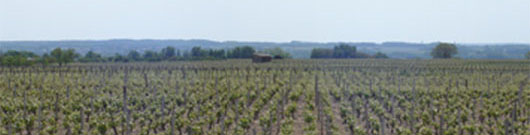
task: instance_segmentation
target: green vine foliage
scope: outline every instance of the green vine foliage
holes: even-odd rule
[[[65,134],[69,135],[84,134],[137,134],[141,135],[156,134],[242,134],[294,134],[368,134],[376,135],[399,134],[407,135],[416,134],[530,134],[530,63],[526,61],[454,60],[385,60],[381,59],[335,60],[291,60],[287,59],[257,64],[247,60],[141,63],[74,63],[64,66],[0,67],[0,135],[17,134]]]

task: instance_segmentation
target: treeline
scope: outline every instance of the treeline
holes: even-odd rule
[[[204,49],[200,47],[194,47],[189,51],[185,51],[177,50],[173,47],[167,46],[169,47],[164,48],[159,52],[149,50],[144,52],[143,54],[135,50],[131,51],[126,55],[116,54],[110,57],[103,57],[99,54],[89,51],[84,57],[79,59],[79,62],[128,62],[145,61],[149,62],[166,61],[174,61],[197,60],[218,60],[232,58],[251,58],[256,51],[253,47],[247,46],[242,46],[236,47],[232,49],[227,50],[223,49]]]
[[[0,53],[0,64],[4,66],[27,66],[35,64],[43,64],[41,65],[55,64],[62,65],[73,62],[80,62],[84,63],[91,62],[133,62],[144,61],[148,62],[167,61],[205,60],[239,59],[251,58],[254,53],[257,52],[253,47],[247,46],[239,46],[232,49],[224,50],[226,49],[204,49],[200,47],[194,47],[189,51],[185,51],[177,50],[173,47],[169,46],[158,52],[149,50],[142,53],[134,50],[125,55],[120,54],[116,54],[113,56],[108,56],[106,57],[91,50],[84,55],[77,54],[74,49],[65,49],[57,48],[49,53],[45,53],[40,56],[32,52],[24,51],[16,51],[10,50],[5,53]],[[276,57],[289,58],[292,56],[291,55],[279,48],[268,49],[262,51],[264,52]]]
[[[1,53],[0,56],[0,64],[6,66],[27,66],[32,65],[38,63],[45,65],[47,65],[51,63],[57,63],[60,65],[66,64],[72,62],[77,58],[79,57],[79,54],[75,53],[75,49],[65,49],[57,48],[50,52],[51,53],[46,53],[41,56],[38,55],[32,52],[24,51],[18,51],[10,50],[5,53]]]
[[[333,49],[323,48],[316,48],[312,49],[310,58],[315,59],[334,58],[384,58],[389,58],[386,54],[379,52],[373,55],[370,55],[362,52],[358,52],[355,46],[352,46],[345,44],[342,43],[337,46],[336,45]]]

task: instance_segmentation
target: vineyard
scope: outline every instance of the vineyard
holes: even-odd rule
[[[247,60],[206,61],[194,62],[124,63],[110,63],[74,64],[63,66],[0,67],[0,135],[25,134],[95,135],[100,134],[130,135],[197,134],[236,135],[258,134],[275,135],[346,135],[446,135],[461,134],[530,135],[530,61],[452,60],[362,60],[283,60],[260,64],[255,64]]]

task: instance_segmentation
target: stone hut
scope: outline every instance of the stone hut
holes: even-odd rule
[[[258,63],[271,62],[272,60],[272,56],[268,54],[260,53],[256,53],[254,54],[253,54],[252,58],[252,62],[254,63]]]

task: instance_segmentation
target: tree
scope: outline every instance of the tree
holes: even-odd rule
[[[68,49],[65,51],[63,51],[62,60],[63,63],[66,64],[74,61],[75,59],[79,57],[79,54],[75,53],[75,50],[73,49]]]
[[[377,52],[373,57],[377,59],[385,59],[389,58],[387,55],[381,52]]]
[[[223,59],[226,58],[225,50],[221,49],[215,50],[217,49],[212,49],[208,50],[208,56],[219,59]]]
[[[336,58],[355,58],[356,56],[356,47],[354,46],[352,46],[342,43],[337,46],[334,47],[333,52],[333,57]]]
[[[143,56],[144,60],[151,61],[151,62],[154,61],[160,61],[160,58],[158,53],[153,51],[147,50],[149,51],[145,51]]]
[[[355,46],[351,46],[347,44],[343,43],[341,43],[337,46],[336,46],[332,49],[318,48],[314,48],[311,53],[311,58],[370,58],[371,56],[365,53],[357,52],[357,50]]]
[[[28,62],[27,58],[19,55],[17,56],[3,56],[1,60],[2,65],[13,66],[28,66],[32,64],[33,63]]]
[[[141,59],[141,54],[137,51],[133,50],[129,52],[127,56],[127,60],[128,59],[131,61],[140,61]]]
[[[264,52],[271,55],[275,57],[279,57],[277,56],[284,58],[291,58],[291,54],[283,50],[279,47],[275,47],[277,48],[273,48],[265,49]]]
[[[166,46],[168,47],[162,49],[161,51],[162,59],[168,59],[175,56],[175,48],[170,46]]]
[[[117,53],[116,52],[114,56],[109,58],[111,60],[109,61],[118,62],[128,62],[128,61],[127,57],[120,55],[122,54]]]
[[[311,56],[309,57],[314,58],[332,58],[333,56],[333,51],[332,49],[320,48],[313,48],[311,52]]]
[[[66,64],[74,61],[75,59],[75,58],[79,57],[79,54],[75,53],[75,50],[73,49],[62,50],[61,48],[56,48],[51,52],[51,56],[55,58],[55,59],[59,64],[60,65]]]
[[[188,51],[184,51],[182,55],[183,58],[186,59],[190,58],[191,57],[191,53]]]
[[[9,50],[8,52],[4,53],[0,56],[0,63],[1,65],[12,66],[29,66],[34,64],[36,60],[40,59],[39,58],[38,55],[35,54],[31,52],[25,51],[19,51]]]
[[[39,61],[44,65],[47,65],[51,63],[55,63],[56,61],[56,59],[48,54],[49,53],[44,53]]]
[[[254,53],[255,53],[255,49],[253,47],[249,46],[239,46],[233,49],[234,50],[229,51],[228,56],[230,58],[251,58]]]
[[[192,57],[195,57],[195,59],[199,58],[200,59],[223,59],[227,57],[224,49],[200,49],[202,48],[197,46],[192,48],[191,53]]]
[[[454,44],[446,43],[440,43],[432,50],[431,55],[434,58],[439,58],[444,59],[451,58],[458,53],[457,48]]]
[[[100,54],[98,54],[92,51],[88,51],[90,52],[87,52],[83,58],[79,59],[80,62],[103,62],[105,61]]]
[[[525,55],[526,59],[530,59],[530,51],[528,51]]]
[[[50,55],[54,58],[57,63],[58,61],[60,66],[62,64],[61,60],[62,52],[61,48],[55,48],[55,49],[51,51]]]
[[[35,53],[27,51],[18,51],[11,50],[7,51],[8,52],[1,54],[4,56],[15,56],[30,57],[37,57],[39,56],[35,54]]]
[[[201,49],[201,47],[196,46],[192,48],[191,53],[192,57],[206,57],[207,53],[206,51]]]

